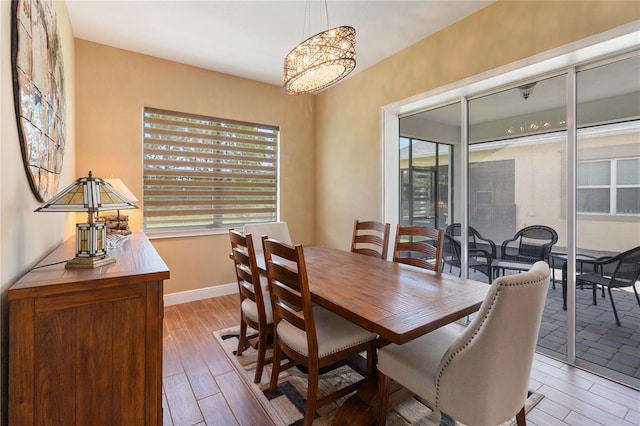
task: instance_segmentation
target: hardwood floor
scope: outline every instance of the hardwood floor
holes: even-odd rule
[[[166,307],[164,322],[163,399],[165,426],[202,425],[273,425],[266,413],[234,369],[214,339],[211,332],[238,324],[238,295],[230,295]],[[545,398],[527,415],[527,424],[531,426],[576,425],[640,425],[640,392],[542,355],[536,354],[531,381],[531,388],[544,394]]]

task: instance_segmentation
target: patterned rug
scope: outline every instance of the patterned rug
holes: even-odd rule
[[[265,365],[260,384],[255,385],[253,381],[257,357],[257,351],[249,344],[241,356],[236,356],[239,332],[238,326],[213,333],[234,366],[245,380],[276,425],[281,426],[294,426],[301,425],[305,410],[307,377],[303,369],[291,368],[280,374],[277,392],[273,393],[268,390],[271,371],[271,365]],[[387,426],[464,426],[437,412],[434,412],[415,398],[411,398],[389,412],[387,418]],[[363,377],[344,363],[321,371],[319,390],[320,397],[334,389],[359,380]],[[337,409],[350,395],[317,410],[314,426],[329,426]],[[543,398],[542,394],[530,391],[525,407],[527,413]],[[257,345],[257,334],[249,330],[249,335],[256,334],[249,341]],[[515,425],[515,418],[501,425],[506,426]],[[270,356],[269,349],[266,357]]]

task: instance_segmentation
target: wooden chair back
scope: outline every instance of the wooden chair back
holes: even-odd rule
[[[309,288],[303,249],[301,245],[291,246],[276,240],[263,237],[263,246],[273,312],[274,330],[282,320],[306,334],[309,357],[318,356],[318,345],[314,320],[313,309]],[[279,341],[280,346],[290,359],[299,360],[300,354]]]
[[[264,299],[262,295],[262,288],[260,282],[260,274],[255,255],[255,251],[251,234],[246,234],[230,229],[229,231],[232,253],[232,258],[234,262],[236,275],[241,302],[246,298],[256,303],[258,310],[258,314],[264,319],[265,312]]]
[[[390,230],[390,224],[373,221],[363,221],[355,220],[354,224],[351,248],[351,252],[379,258],[383,259],[387,259],[388,246]]]
[[[247,332],[248,326],[258,331],[258,356],[254,378],[255,384],[260,382],[265,363],[272,362],[266,356],[266,350],[269,339],[273,332],[272,321],[272,311],[269,296],[263,292],[261,277],[256,258],[252,235],[243,233],[230,229],[229,233],[232,251],[231,256],[234,262],[240,298],[240,331],[238,341],[237,355],[242,355],[248,340]]]
[[[393,261],[407,264],[439,272],[441,270],[443,238],[444,230],[438,229],[422,226],[405,226],[398,224],[396,234],[394,250]]]

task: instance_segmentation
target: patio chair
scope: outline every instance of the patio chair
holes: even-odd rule
[[[617,326],[621,325],[612,295],[612,288],[618,288],[631,287],[633,290],[639,306],[640,306],[640,298],[635,286],[640,276],[640,246],[634,248],[609,258],[602,258],[588,262],[594,265],[594,271],[601,271],[602,273],[595,272],[580,274],[576,276],[576,285],[591,285],[593,289],[594,305],[597,286],[601,286],[603,290],[606,286],[609,295]],[[613,267],[613,273],[609,274],[605,271]]]
[[[532,264],[541,260],[546,261],[548,256],[553,246],[558,240],[557,232],[553,228],[543,225],[532,225],[521,229],[515,234],[513,238],[504,241],[501,246],[501,259]]]
[[[497,252],[495,243],[490,239],[482,236],[476,229],[471,226],[468,226],[468,242],[469,256],[478,257],[485,257],[485,259],[489,259],[489,265],[492,260],[496,258]],[[461,229],[462,225],[459,223],[452,223],[445,230],[445,234],[455,239],[461,237]]]
[[[460,269],[459,276],[461,276],[461,253],[462,251],[461,244],[451,236],[445,233],[444,236],[442,252],[442,257],[443,265],[450,265],[449,272],[452,272],[452,266]],[[468,255],[468,267],[475,271],[479,271],[491,279],[491,266],[492,258],[486,251],[484,256],[476,256]]]

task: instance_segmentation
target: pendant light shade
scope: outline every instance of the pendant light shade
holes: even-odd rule
[[[283,88],[284,94],[295,95],[317,92],[337,82],[348,75],[355,67],[355,41],[356,32],[354,28],[349,26],[341,26],[326,30],[311,37],[301,43],[289,52],[284,61]]]

